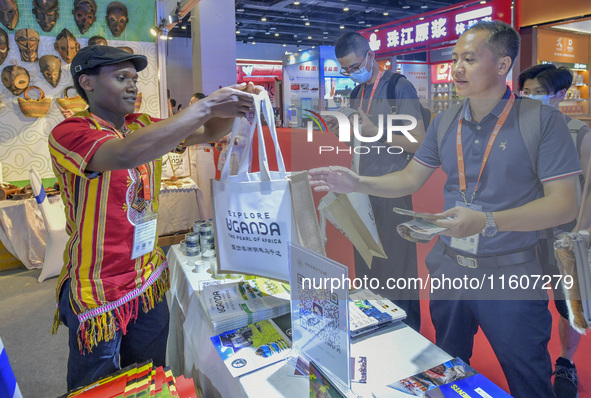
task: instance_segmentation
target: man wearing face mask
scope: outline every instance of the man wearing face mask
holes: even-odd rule
[[[543,103],[559,109],[559,103],[565,98],[573,80],[573,73],[567,68],[563,67],[557,68],[552,64],[540,64],[524,70],[518,77],[519,88],[523,95],[539,100]],[[568,318],[569,314],[564,296],[554,299],[555,306],[561,317],[558,322],[561,347],[561,352],[555,363],[554,380],[554,388],[557,398],[575,398],[578,393],[578,377],[573,358],[581,338],[580,334],[570,326]],[[588,134],[591,130],[586,124],[565,114],[564,116],[577,147],[582,169],[586,170],[591,150],[591,135]],[[546,230],[546,238],[540,240],[540,263],[547,268],[546,273],[550,275],[559,273],[553,253],[553,239],[548,239],[548,236],[553,236],[562,231],[571,231],[574,227],[574,222],[560,226],[554,230]],[[582,224],[583,228],[590,226],[588,220]]]
[[[366,144],[372,151],[359,157],[359,174],[367,176],[379,176],[404,169],[422,141],[425,133],[421,109],[416,90],[410,82],[389,70],[382,70],[375,59],[375,53],[370,49],[368,41],[360,33],[348,32],[338,38],[335,44],[335,54],[341,66],[341,74],[350,78],[358,84],[350,95],[350,107],[360,114],[361,135],[374,138],[378,132],[380,115],[386,122],[386,115],[394,113],[414,116],[417,120],[417,127],[409,132],[415,137],[416,142],[412,142],[402,135],[393,135],[392,142],[379,141]],[[370,200],[382,246],[388,258],[373,257],[370,269],[361,256],[355,249],[355,265],[356,277],[376,278],[384,283],[389,278],[414,278],[418,276],[417,269],[416,246],[398,235],[394,230],[398,224],[408,221],[408,217],[402,216],[393,212],[394,206],[412,210],[412,199],[409,195],[399,198],[381,198],[370,195]],[[393,296],[388,298],[393,300],[407,312],[406,323],[418,331],[420,327],[420,310],[418,292],[398,290],[388,292]],[[400,147],[405,151],[401,154],[387,151],[388,146]]]

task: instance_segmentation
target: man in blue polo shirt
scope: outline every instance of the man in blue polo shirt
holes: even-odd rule
[[[427,257],[426,262],[432,280],[455,282],[446,290],[434,291],[431,296],[430,308],[438,345],[450,354],[468,361],[472,355],[473,337],[480,326],[500,361],[513,397],[554,397],[551,381],[552,368],[547,347],[551,330],[551,317],[547,307],[547,295],[536,278],[542,271],[534,249],[540,230],[571,221],[576,215],[577,204],[576,183],[581,170],[577,154],[564,119],[558,110],[543,105],[541,111],[541,133],[535,168],[520,130],[520,99],[513,96],[505,81],[519,50],[519,35],[513,28],[500,21],[478,23],[465,32],[458,41],[452,54],[452,73],[458,94],[467,99],[439,145],[437,132],[444,115],[435,118],[414,158],[404,170],[380,177],[360,177],[346,168],[334,167],[310,170],[311,182],[317,191],[362,192],[378,196],[396,197],[416,192],[439,166],[448,175],[444,188],[445,210],[436,224],[447,229]],[[539,180],[543,186],[543,194],[536,188]],[[509,279],[521,281],[519,285],[509,284]],[[480,284],[466,284],[466,279]]]

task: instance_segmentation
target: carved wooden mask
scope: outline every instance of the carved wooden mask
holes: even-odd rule
[[[69,30],[64,28],[56,38],[54,45],[55,50],[59,53],[63,60],[69,65],[80,48],[80,44],[77,41],[75,37]]]
[[[52,55],[43,55],[39,60],[39,66],[42,74],[46,81],[53,87],[57,86],[61,77],[61,61],[59,57]]]
[[[124,31],[129,20],[127,7],[122,3],[118,1],[114,1],[109,4],[107,8],[107,14],[106,18],[107,24],[114,37],[119,37]]]
[[[95,0],[74,0],[74,9],[72,12],[74,16],[77,25],[79,29],[80,33],[84,34],[92,25],[96,20],[96,14],[97,6]]]
[[[2,29],[0,29],[0,65],[4,62],[7,57],[10,48],[9,47],[9,41],[8,34]]]
[[[10,65],[5,67],[2,71],[1,76],[2,82],[7,89],[14,95],[17,96],[21,94],[26,88],[29,84],[30,80],[29,74],[27,70],[20,66],[14,65]]]
[[[21,60],[24,62],[37,62],[38,58],[39,35],[33,30],[28,28],[26,29],[20,29],[16,31],[14,37],[20,52],[21,56]]]
[[[0,22],[10,30],[13,30],[17,23],[19,18],[19,14],[18,7],[16,0],[0,0]]]
[[[106,39],[104,37],[100,36],[92,36],[88,41],[88,46],[95,45],[108,45],[108,43]]]
[[[35,16],[38,23],[43,31],[47,32],[51,31],[56,24],[56,22],[59,17],[59,11],[58,0],[32,0],[33,7],[32,11]]]

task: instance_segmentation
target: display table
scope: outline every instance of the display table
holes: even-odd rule
[[[276,397],[291,397],[298,398],[308,396],[309,383],[307,378],[292,376],[293,368],[285,362],[280,362],[238,378],[233,378],[211,343],[212,332],[206,321],[198,299],[199,291],[205,283],[216,283],[208,272],[194,273],[194,267],[187,264],[190,258],[181,254],[179,244],[170,247],[167,257],[171,273],[171,285],[169,303],[171,315],[168,351],[168,361],[174,374],[183,374],[187,377],[193,377],[197,385],[202,389],[204,397],[251,397],[255,396]],[[434,366],[451,359],[449,355],[406,325],[400,324],[355,341],[351,346],[351,356],[367,356],[368,376],[368,384],[352,383],[353,390],[358,394],[365,397],[374,394],[379,397],[409,397],[386,386],[388,384]]]
[[[187,177],[175,181],[175,185],[169,185],[165,182],[162,182],[159,197],[158,236],[170,235],[180,231],[192,230],[194,221],[205,219],[205,213],[202,207],[202,194],[197,184],[191,178]]]
[[[8,251],[25,265],[28,269],[35,268],[41,268],[43,265],[46,242],[46,230],[42,216],[37,203],[34,198],[22,200],[6,200],[0,201],[0,239]],[[60,200],[59,196],[49,198],[53,201]]]

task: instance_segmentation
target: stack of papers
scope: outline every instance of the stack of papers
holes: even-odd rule
[[[291,323],[290,314],[286,314],[280,317],[251,324],[245,327],[235,329],[210,338],[216,350],[234,378],[277,362],[283,360],[289,352],[291,347],[291,341],[289,336],[291,332]]]
[[[245,327],[253,323],[277,317],[290,312],[290,292],[287,284],[264,278],[256,279],[209,286],[205,286],[200,294],[199,299],[209,324],[215,335],[238,328]]]
[[[390,301],[368,290],[361,290],[349,293],[350,303],[349,307],[350,329],[351,338],[360,336],[405,319],[407,315],[405,311]]]

